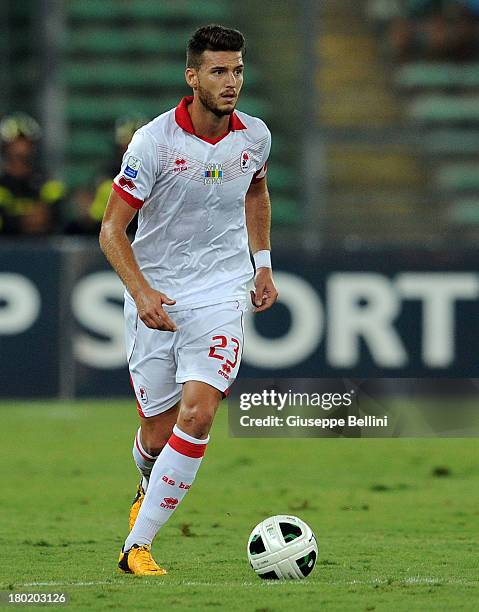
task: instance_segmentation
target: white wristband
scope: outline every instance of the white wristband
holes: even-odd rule
[[[261,250],[257,252],[253,255],[256,271],[260,268],[272,268],[271,261],[271,254],[269,250]]]

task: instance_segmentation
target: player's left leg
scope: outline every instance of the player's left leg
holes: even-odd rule
[[[155,462],[150,477],[149,485],[135,523],[125,542],[124,550],[128,550],[134,545],[150,545],[157,532],[166,522],[185,496],[192,484],[199,468],[209,440],[209,432],[218,406],[222,398],[222,393],[208,384],[196,381],[189,381],[184,384],[177,423],[170,438]]]

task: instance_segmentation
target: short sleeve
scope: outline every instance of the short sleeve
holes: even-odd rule
[[[156,144],[152,136],[145,129],[140,129],[134,135],[122,160],[121,168],[113,183],[113,189],[119,194],[122,199],[135,209],[140,209],[145,201],[149,196],[152,190],[157,177],[158,163],[158,157]]]
[[[266,143],[264,147],[263,152],[256,171],[253,176],[252,183],[256,183],[262,180],[266,176],[267,172],[267,167],[271,146],[271,134],[268,128],[266,128],[267,133],[266,136]]]

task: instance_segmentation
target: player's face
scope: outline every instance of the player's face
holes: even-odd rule
[[[197,72],[197,94],[203,106],[218,117],[229,115],[234,111],[243,82],[243,73],[244,69],[241,52],[227,51],[205,51],[202,56],[202,63]]]

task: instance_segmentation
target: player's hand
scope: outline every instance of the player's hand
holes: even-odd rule
[[[254,313],[261,312],[271,307],[276,301],[278,297],[278,292],[275,286],[272,275],[272,270],[269,268],[259,268],[256,273],[255,278],[255,291],[250,291],[252,303],[255,307]]]
[[[163,304],[169,305],[173,305],[177,302],[160,292],[150,288],[139,293],[135,300],[139,317],[147,327],[164,331],[175,332],[177,329],[176,324],[170,318],[163,308]]]

